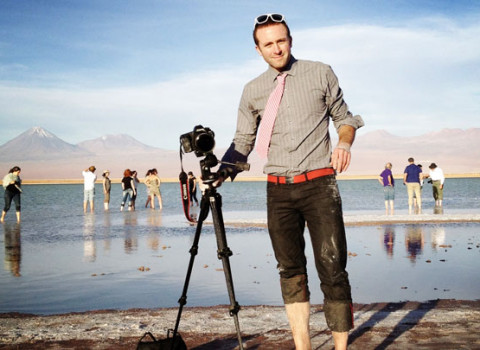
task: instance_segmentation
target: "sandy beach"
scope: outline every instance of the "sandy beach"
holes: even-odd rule
[[[361,304],[354,304],[355,329],[350,333],[350,349],[480,349],[480,301],[435,300],[423,303],[413,302]],[[120,311],[109,310],[46,316],[7,314],[0,315],[0,349],[135,349],[137,342],[145,332],[149,331],[159,338],[166,338],[166,329],[174,327],[178,309],[139,309]],[[219,306],[204,308],[185,308],[181,320],[179,330],[189,349],[238,349],[238,342],[233,321],[229,315],[228,306]],[[247,306],[238,312],[244,348],[272,350],[294,349],[283,307],[263,306]],[[326,325],[321,305],[313,305],[311,309],[311,335],[314,349],[333,349],[331,334]]]
[[[439,299],[425,302],[411,302],[354,304],[355,327],[350,334],[350,349],[480,349],[480,301]],[[0,349],[134,349],[138,341],[145,332],[149,331],[159,338],[165,338],[167,329],[174,327],[178,308],[157,309],[104,310],[43,316],[27,314],[11,313],[0,314]],[[186,305],[181,319],[179,331],[190,349],[239,349],[233,320],[229,315],[228,306],[190,307]],[[294,349],[283,306],[243,306],[239,313],[239,320],[245,349]],[[431,214],[386,216],[382,215],[353,215],[344,217],[347,225],[365,225],[398,223],[480,222],[480,214],[464,214],[440,215]],[[327,327],[321,305],[311,305],[311,333],[314,349],[333,349],[331,334]],[[226,222],[227,225],[265,226],[264,220],[248,222]]]

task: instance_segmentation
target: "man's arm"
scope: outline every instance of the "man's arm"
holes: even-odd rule
[[[355,128],[349,125],[342,125],[338,130],[339,137],[339,141],[337,145],[333,151],[330,165],[339,173],[347,170],[351,160],[351,156],[350,149],[352,145],[355,138],[356,130]]]
[[[378,180],[381,185],[383,185],[383,180],[382,176],[380,176],[379,175]]]

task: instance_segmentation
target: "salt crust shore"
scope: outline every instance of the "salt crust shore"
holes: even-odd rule
[[[83,178],[79,178],[77,179],[25,179],[21,182],[24,184],[83,184]],[[341,174],[337,176],[337,180],[356,180],[377,179],[379,175],[347,175]],[[445,174],[446,178],[480,178],[480,173],[462,173],[460,174]],[[239,175],[235,181],[266,181],[266,176],[260,176],[256,177]],[[173,178],[163,178],[162,176],[161,181],[164,182],[177,182],[179,181],[177,177]],[[121,178],[112,178],[112,182],[117,183],[121,183]],[[399,174],[395,174],[394,177],[396,179],[402,179],[403,175]],[[100,179],[96,181],[101,184],[102,180]]]
[[[355,328],[350,332],[350,350],[379,349],[480,349],[480,301],[435,300],[421,303],[411,302],[360,304],[354,305]],[[162,338],[166,337],[166,329],[174,327],[178,309],[174,308],[161,309],[105,310],[44,316],[12,313],[0,314],[0,349],[90,349],[94,350],[115,349],[135,349],[137,342],[147,330]],[[226,306],[202,307],[190,307],[186,306],[183,313],[179,330],[189,349],[239,349],[233,321]],[[271,306],[245,306],[240,310],[239,317],[244,349],[275,350],[294,349],[283,307]],[[445,223],[480,222],[480,213],[443,215],[424,214],[414,215],[345,215],[345,225],[365,225],[413,223],[424,223],[428,224]],[[333,349],[331,334],[326,325],[321,305],[313,305],[311,311],[311,335],[314,349]],[[266,226],[266,219],[239,219],[225,221],[225,225],[242,226]]]
[[[411,302],[392,303],[354,304],[355,328],[351,331],[349,341],[351,350],[362,349],[480,349],[480,301],[435,300],[421,303]],[[174,327],[178,309],[168,309],[138,309],[119,311],[109,310],[46,316],[11,314],[0,314],[0,349],[134,349],[140,337],[148,330],[160,338],[166,337],[166,329]],[[189,349],[239,349],[233,320],[229,315],[227,305],[213,307],[186,307],[182,315],[179,330]],[[283,307],[275,306],[243,306],[238,315],[244,348],[278,350],[294,348]],[[333,349],[331,334],[327,327],[321,305],[313,305],[311,309],[311,335],[314,349]]]
[[[346,226],[353,226],[391,224],[430,224],[453,223],[457,223],[480,222],[480,214],[474,213],[469,213],[465,214],[417,214],[407,215],[403,214],[397,215],[374,215],[370,214],[360,215],[344,215],[344,221]],[[229,218],[224,218],[225,225],[241,227],[267,227],[267,219],[265,218],[250,219],[244,218],[233,219]]]

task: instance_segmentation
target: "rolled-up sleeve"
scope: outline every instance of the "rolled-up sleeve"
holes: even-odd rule
[[[344,125],[349,125],[356,129],[364,126],[364,122],[360,115],[353,116],[343,98],[343,92],[339,85],[338,79],[330,66],[329,65],[326,74],[326,103],[332,120],[337,131]]]

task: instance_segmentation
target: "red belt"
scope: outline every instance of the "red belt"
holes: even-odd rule
[[[322,168],[298,175],[291,177],[280,176],[268,175],[266,181],[279,184],[293,184],[300,183],[314,179],[320,177],[330,175],[334,175],[335,173],[334,168]]]

